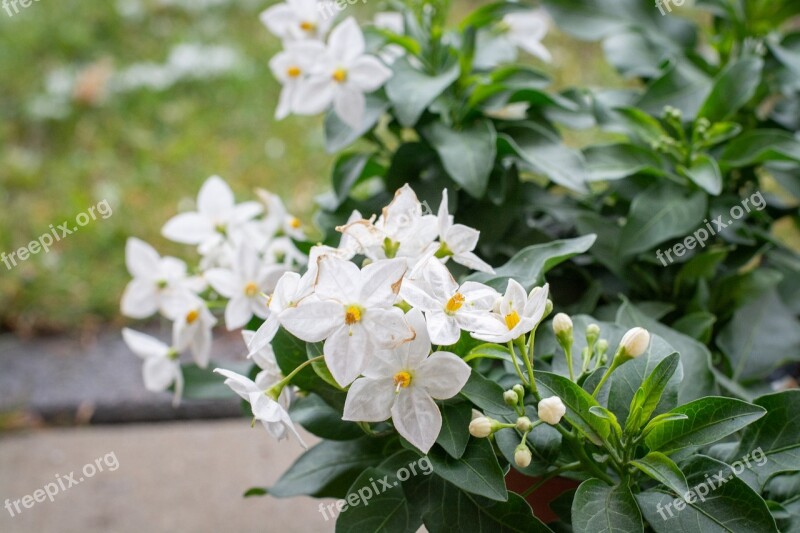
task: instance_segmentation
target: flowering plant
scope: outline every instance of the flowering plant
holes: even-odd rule
[[[303,495],[339,498],[336,531],[416,531],[423,523],[428,530],[591,531],[777,531],[782,505],[797,507],[786,488],[800,470],[798,435],[791,425],[800,405],[797,390],[740,399],[721,396],[705,345],[656,321],[653,307],[626,300],[616,309],[598,308],[589,296],[555,314],[550,285],[557,267],[592,247],[596,233],[517,249],[534,230],[530,226],[507,242],[481,243],[507,236],[527,208],[516,193],[533,191],[519,176],[520,167],[535,171],[563,189],[587,193],[583,155],[561,143],[550,118],[581,109],[564,95],[546,93],[538,71],[513,64],[520,49],[543,61],[552,56],[541,44],[549,20],[545,13],[507,2],[487,5],[470,14],[456,32],[444,32],[441,3],[416,3],[380,17],[366,36],[352,17],[334,25],[311,0],[290,0],[266,10],[261,19],[286,45],[269,65],[283,87],[276,115],[325,113],[326,143],[335,152],[364,137],[376,150],[343,154],[335,164],[332,193],[321,199],[318,240],[272,193],[257,191],[258,202],[236,203],[232,190],[221,178],[211,177],[199,191],[196,211],[179,214],[164,225],[163,236],[196,247],[201,260],[195,270],[131,238],[125,254],[132,279],[123,296],[122,312],[137,319],[159,312],[174,323],[171,345],[127,328],[122,335],[132,350],[144,359],[144,383],[153,391],[172,389],[176,402],[215,378],[248,403],[253,416],[277,440],[293,435],[304,446],[296,424],[323,440],[307,451],[267,492],[276,498]],[[230,331],[242,328],[251,368],[210,368],[210,333],[220,319]],[[552,505],[561,524],[548,527],[523,498],[556,475],[581,482]],[[355,506],[349,496],[425,456],[434,475],[403,480],[399,488],[376,493],[368,505]],[[758,448],[767,460],[743,468],[703,495],[699,485]],[[509,490],[505,480],[510,469],[531,479],[522,495]],[[195,363],[181,366],[180,353],[190,352]],[[511,256],[501,267],[494,259]]]

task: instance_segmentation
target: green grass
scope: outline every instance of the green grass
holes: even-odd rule
[[[160,226],[192,197],[210,174],[219,174],[229,181],[240,199],[250,199],[252,187],[265,187],[281,195],[293,211],[308,220],[316,193],[324,191],[332,158],[323,150],[319,118],[292,117],[279,123],[272,119],[279,89],[266,64],[281,44],[262,27],[256,14],[270,2],[238,1],[197,15],[147,2],[144,16],[137,20],[121,18],[112,2],[38,1],[12,18],[0,11],[0,195],[0,252],[10,253],[49,230],[49,225],[70,221],[105,197],[113,207],[113,217],[96,220],[56,245],[49,254],[37,254],[9,272],[0,262],[0,327],[22,332],[87,330],[107,321],[118,321],[118,300],[128,278],[124,265],[124,242],[131,234],[149,241],[161,251],[193,260],[191,249],[166,242],[160,235]],[[48,73],[63,66],[78,69],[105,63],[118,70],[142,61],[164,62],[172,45],[185,42],[230,46],[238,50],[248,64],[242,73],[209,80],[182,82],[163,92],[144,90],[114,96],[96,105],[72,104],[69,116],[61,120],[36,119],[28,110],[29,103],[44,90]],[[596,46],[575,43],[556,34],[546,40],[558,62],[551,68],[558,87],[581,83],[608,83],[611,74]],[[352,6],[346,14],[364,18],[379,5]],[[457,16],[480,2],[460,2],[455,10]]]

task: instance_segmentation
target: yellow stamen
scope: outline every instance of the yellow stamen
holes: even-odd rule
[[[287,70],[287,75],[291,78],[295,78],[299,77],[302,73],[301,69],[299,67],[295,66],[290,66]]]
[[[344,83],[347,79],[347,72],[345,69],[339,68],[334,71],[332,76],[335,81],[339,83]]]
[[[186,314],[186,320],[187,324],[191,325],[192,324],[199,318],[200,314],[197,310],[192,310]]]
[[[456,292],[447,302],[445,306],[445,310],[448,314],[452,314],[458,311],[463,305],[465,301],[465,297],[460,293]]]
[[[345,313],[345,323],[348,325],[352,325],[361,321],[362,310],[358,306],[354,305],[351,305],[346,308]]]
[[[289,223],[291,227],[295,229],[299,229],[302,225],[301,221],[297,218],[296,217],[292,217]]]
[[[407,371],[402,371],[395,374],[393,379],[396,386],[396,392],[399,392],[400,388],[406,388],[411,384],[412,376]]]
[[[244,291],[246,296],[249,297],[254,297],[258,292],[258,286],[255,282],[250,282],[245,285]]]
[[[511,330],[520,322],[520,317],[517,311],[513,311],[505,316],[505,321],[508,329]]]
[[[300,28],[304,31],[308,32],[313,31],[316,29],[316,24],[306,21],[302,21],[300,24]]]

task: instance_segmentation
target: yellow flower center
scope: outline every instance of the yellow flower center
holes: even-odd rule
[[[296,217],[292,217],[289,223],[290,226],[295,229],[299,229],[302,225],[301,221],[297,218]]]
[[[400,388],[406,388],[411,384],[412,376],[407,371],[402,371],[395,374],[393,378],[396,386],[396,391],[399,392]]]
[[[306,21],[302,21],[300,24],[300,28],[304,31],[308,32],[313,31],[316,29],[316,25],[314,23]]]
[[[348,325],[352,325],[361,321],[362,315],[362,309],[355,305],[351,305],[346,308],[345,313],[345,323]]]
[[[258,286],[255,282],[250,282],[245,285],[244,291],[246,296],[249,297],[254,297],[258,292]]]
[[[339,83],[344,83],[347,79],[347,72],[344,68],[339,68],[334,71],[332,76],[335,81]]]
[[[291,78],[296,78],[300,76],[302,72],[300,68],[296,66],[290,66],[287,70],[287,75]]]
[[[519,315],[517,311],[513,311],[505,316],[505,322],[509,330],[512,330],[520,321]]]
[[[198,319],[200,315],[199,311],[195,310],[192,310],[186,314],[186,323],[190,325],[194,323]]]
[[[465,297],[460,293],[456,292],[447,302],[445,306],[445,311],[450,314],[457,312],[463,305],[465,301]]]

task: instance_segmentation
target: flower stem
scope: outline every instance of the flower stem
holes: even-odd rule
[[[515,368],[517,374],[521,380],[524,385],[529,385],[522,372],[520,368],[514,348],[513,341],[509,340],[507,346],[508,346],[508,350]]]
[[[292,372],[270,388],[266,393],[275,399],[279,397],[284,387],[289,384],[294,377],[307,366],[315,362],[323,360],[325,356],[321,355],[303,362],[299,365]]]
[[[534,348],[536,328],[534,328],[530,333],[526,352],[524,358],[530,382],[530,388],[533,395],[536,400],[540,402],[541,398],[537,386],[535,382],[533,366]]]

